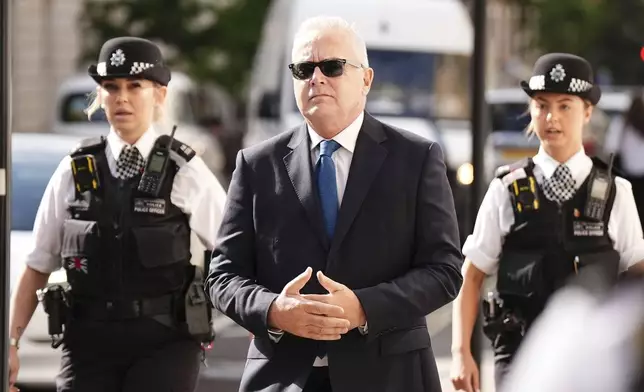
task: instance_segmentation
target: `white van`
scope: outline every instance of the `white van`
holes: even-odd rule
[[[468,10],[461,0],[328,0],[322,1],[300,0],[275,0],[267,16],[251,75],[247,108],[248,127],[243,146],[247,147],[296,126],[302,122],[293,94],[293,82],[287,66],[291,61],[292,42],[297,28],[307,18],[320,15],[339,16],[354,24],[366,42],[370,66],[375,70],[374,84],[368,96],[367,111],[383,122],[412,132],[440,143],[445,153],[448,172],[455,193],[467,193],[467,186],[472,183],[470,113],[470,58],[473,48],[473,28]],[[455,195],[458,210],[467,211],[467,197]]]
[[[204,120],[208,120],[208,116],[221,118],[222,113],[215,113],[222,104],[216,100],[218,95],[205,93],[197,84],[184,74],[173,71],[171,80],[169,84],[163,121],[155,126],[159,132],[168,133],[172,130],[172,125],[177,124],[175,137],[193,148],[204,160],[207,165],[217,176],[221,176],[225,165],[225,156],[221,145],[215,136],[210,131]],[[96,82],[89,76],[85,74],[69,77],[59,85],[56,102],[53,113],[53,131],[57,133],[88,136],[106,134],[108,130],[104,113],[101,109],[93,115],[92,121],[88,121],[87,117],[84,111],[89,102],[89,94],[96,89]]]

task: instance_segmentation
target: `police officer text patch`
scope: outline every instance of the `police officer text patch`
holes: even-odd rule
[[[134,212],[151,214],[160,215],[165,215],[166,211],[166,203],[164,199],[135,198],[134,203]]]
[[[604,222],[593,222],[577,221],[573,221],[573,236],[604,236]]]

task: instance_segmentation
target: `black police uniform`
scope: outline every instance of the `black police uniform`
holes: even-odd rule
[[[486,321],[485,330],[493,340],[498,378],[502,378],[524,335],[545,306],[551,295],[582,269],[591,266],[615,282],[618,276],[620,255],[613,248],[612,241],[608,234],[608,223],[615,196],[615,187],[611,186],[609,193],[601,202],[603,206],[599,216],[592,216],[589,210],[589,190],[594,179],[600,176],[614,183],[614,175],[608,173],[607,166],[597,159],[593,160],[594,165],[590,175],[571,199],[561,204],[548,200],[540,186],[536,184],[533,171],[534,165],[531,159],[526,159],[499,173],[499,179],[518,169],[525,170],[527,177],[523,179],[526,183],[533,182],[535,187],[530,189],[525,185],[516,185],[517,188],[526,187],[515,194],[515,182],[509,185],[513,206],[515,221],[505,238],[499,263],[496,290],[499,296],[495,300],[503,304],[502,308],[496,309],[496,318]],[[483,307],[486,317],[490,319],[490,302]]]
[[[61,254],[71,290],[66,295],[68,309],[62,346],[63,352],[62,369],[57,381],[58,391],[193,391],[196,386],[205,336],[197,335],[189,319],[195,303],[202,299],[201,311],[208,309],[203,291],[203,275],[190,262],[190,228],[188,218],[171,200],[172,183],[179,167],[194,158],[194,150],[164,134],[157,139],[156,146],[163,148],[169,146],[171,159],[157,195],[152,196],[138,189],[142,174],[138,173],[129,179],[116,178],[111,174],[106,155],[106,141],[102,138],[83,141],[78,149],[71,154],[72,162],[92,161],[89,165],[73,168],[77,199],[69,205],[70,218],[64,222]],[[164,65],[158,48],[151,42],[137,38],[125,37],[107,41],[101,51],[98,66],[90,66],[89,73],[98,81],[112,77],[142,77],[167,86],[171,74]],[[82,170],[94,172],[87,191],[80,185]]]
[[[484,300],[484,332],[492,341],[495,354],[495,369],[497,385],[501,381],[526,332],[545,306],[550,297],[581,269],[592,268],[613,283],[617,280],[620,256],[614,249],[608,233],[608,223],[615,196],[614,175],[610,167],[598,159],[593,158],[593,167],[590,174],[572,198],[562,203],[549,200],[536,180],[532,158],[498,169],[497,178],[506,179],[515,221],[504,240],[499,263],[495,296]],[[541,57],[535,65],[531,80],[520,84],[530,97],[539,92],[551,92],[578,95],[595,105],[601,96],[599,88],[592,84],[593,79],[591,67],[584,59],[570,54],[552,53]],[[523,170],[525,175],[513,177],[516,170]]]

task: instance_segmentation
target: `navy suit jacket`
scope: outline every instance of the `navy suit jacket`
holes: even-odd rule
[[[254,335],[250,345],[240,391],[300,391],[311,370],[319,344],[325,343],[333,391],[407,392],[441,391],[440,383],[424,317],[454,299],[463,283],[460,271],[462,260],[454,203],[440,146],[408,132],[392,128],[366,114],[354,153],[333,239],[329,241],[325,235],[320,204],[316,189],[307,127],[303,125],[238,153],[236,166],[229,189],[226,209],[206,284],[213,305]],[[267,317],[270,305],[288,282],[309,266],[355,291],[366,315],[369,332],[363,337],[356,328],[337,341],[319,342],[286,333],[277,344],[269,339]],[[326,293],[313,275],[301,293]]]

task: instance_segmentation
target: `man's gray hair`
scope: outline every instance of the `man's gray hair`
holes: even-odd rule
[[[305,20],[300,26],[295,36],[293,48],[293,55],[294,57],[300,39],[305,36],[307,32],[316,31],[322,33],[330,31],[340,31],[346,33],[352,38],[356,54],[361,65],[365,67],[369,67],[367,51],[365,42],[356,29],[354,24],[351,24],[342,18],[333,16],[316,16]]]

